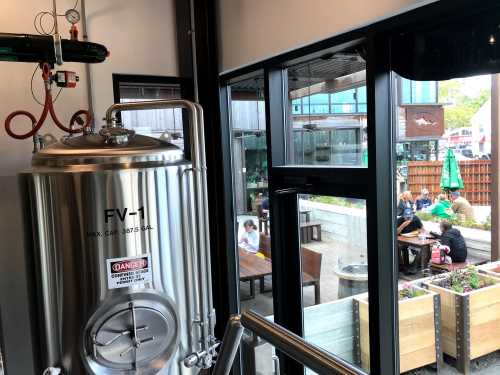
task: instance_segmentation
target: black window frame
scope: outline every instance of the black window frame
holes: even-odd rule
[[[260,69],[265,70],[267,131],[269,176],[269,188],[271,199],[271,219],[275,226],[272,238],[273,276],[273,286],[280,300],[274,299],[275,320],[293,332],[302,334],[301,308],[300,257],[284,257],[282,248],[299,244],[298,234],[285,225],[298,222],[295,195],[301,192],[311,193],[311,180],[325,178],[327,183],[320,184],[324,194],[357,197],[367,196],[367,224],[369,248],[381,249],[385,251],[368,251],[370,281],[369,286],[370,302],[370,341],[371,351],[370,362],[372,374],[399,374],[399,361],[397,283],[397,260],[395,256],[394,209],[395,198],[394,179],[396,159],[395,154],[395,140],[394,105],[392,95],[396,80],[391,68],[391,50],[391,36],[426,27],[435,27],[468,14],[476,16],[498,8],[498,2],[486,0],[480,4],[473,4],[465,0],[457,0],[452,4],[445,2],[434,2],[370,25],[311,44],[219,75],[221,91],[233,82]],[[367,61],[368,169],[315,167],[305,168],[301,171],[292,166],[285,166],[287,148],[285,144],[285,109],[286,80],[283,76],[286,67],[323,55],[334,48],[365,39]],[[284,359],[282,366],[285,373],[300,374],[304,367],[289,359]],[[356,191],[354,181],[363,177],[368,181],[369,189]],[[221,110],[222,126],[228,123],[224,119],[228,113]],[[285,273],[294,275],[292,280],[282,278]],[[290,235],[279,238],[286,231],[280,227],[286,227]],[[238,275],[234,274],[228,277],[237,283]],[[228,254],[236,265],[237,257],[233,254]],[[234,244],[228,244],[228,249],[234,248]],[[346,180],[351,182],[347,185],[342,185]],[[289,305],[285,306],[282,302],[287,300]]]
[[[303,335],[302,289],[297,198],[298,194],[321,194],[363,199],[367,202],[367,232],[369,279],[369,292],[371,297],[370,310],[370,332],[372,373],[389,374],[398,372],[398,345],[392,338],[397,336],[397,327],[394,323],[397,312],[397,304],[391,303],[396,298],[397,284],[397,259],[394,254],[395,240],[393,229],[387,232],[386,228],[394,228],[393,207],[394,189],[386,183],[393,175],[387,166],[395,162],[391,142],[386,142],[393,137],[392,123],[389,119],[388,104],[382,105],[375,98],[388,97],[391,89],[391,74],[389,68],[389,44],[384,38],[369,36],[332,43],[328,51],[340,51],[346,48],[364,45],[369,56],[367,63],[367,107],[369,146],[369,161],[368,168],[324,166],[297,166],[287,165],[287,133],[286,128],[288,105],[288,84],[287,67],[298,60],[264,68],[266,119],[266,130],[268,157],[269,194],[271,203],[271,247],[273,263],[274,320],[298,335]],[[299,373],[304,370],[301,364],[282,356],[282,368],[285,373]],[[221,87],[227,92],[230,85],[255,73],[249,72],[242,76],[224,80]],[[369,63],[382,55],[385,47],[386,64],[382,70],[374,71],[384,63]],[[227,127],[230,123],[231,114],[229,110],[221,115]],[[316,53],[309,53],[300,59],[314,59]],[[380,255],[377,248],[388,249]],[[377,292],[381,287],[386,291],[383,295]],[[237,265],[236,250],[232,257]],[[385,169],[385,174],[376,172]]]

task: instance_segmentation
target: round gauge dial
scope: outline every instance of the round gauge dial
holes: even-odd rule
[[[74,24],[78,23],[80,20],[80,13],[75,9],[70,9],[66,11],[65,16],[65,17],[69,23]]]

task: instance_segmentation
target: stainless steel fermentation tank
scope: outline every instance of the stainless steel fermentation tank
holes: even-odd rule
[[[114,104],[106,113],[106,125],[99,133],[67,138],[38,152],[33,158],[31,170],[21,176],[28,189],[31,211],[33,272],[36,298],[33,308],[36,319],[40,373],[50,367],[59,368],[63,374],[194,374],[211,365],[216,345],[213,335],[215,317],[212,304],[208,240],[207,202],[202,115],[201,106],[184,100]],[[164,141],[140,135],[116,125],[113,117],[117,111],[181,107],[189,112],[192,162],[185,160],[180,149]]]

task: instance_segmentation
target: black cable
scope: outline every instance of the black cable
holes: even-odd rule
[[[53,19],[54,18],[54,14],[52,12],[46,11],[41,11],[35,15],[33,22],[34,27],[37,33],[41,35],[52,35],[55,29],[55,21],[53,20],[53,23],[51,28],[49,32],[47,32],[44,28],[43,23],[43,19],[46,15],[50,15]],[[79,3],[79,0],[76,0],[74,5],[71,9],[76,9]],[[61,17],[65,17],[66,13],[62,14],[56,14],[56,15]]]
[[[35,74],[37,71],[39,67],[37,63],[32,75],[30,84],[31,94],[33,98],[39,105],[44,106],[36,97],[33,90],[33,82]]]
[[[52,35],[53,31],[54,33],[55,26],[55,22],[53,18],[53,14],[49,12],[43,12],[41,16],[39,18],[40,28],[44,33],[46,35]],[[46,32],[43,25],[43,19],[47,14],[51,16],[53,21],[52,27],[51,28],[49,32]]]
[[[52,103],[55,103],[61,93],[63,89],[63,87],[61,87],[53,100]]]
[[[47,15],[51,15],[49,16],[53,17],[53,14],[50,12],[42,11],[36,14],[33,22],[35,30],[41,35],[51,35],[55,28],[55,22],[53,22],[52,26],[49,32],[46,31],[43,25],[43,18]]]
[[[37,64],[33,72],[30,83],[30,88],[31,94],[33,98],[39,105],[44,106],[44,104],[42,103],[37,99],[33,89],[33,83],[34,77],[39,67]],[[59,97],[63,89],[63,87],[61,87],[56,95],[52,101],[54,104]]]

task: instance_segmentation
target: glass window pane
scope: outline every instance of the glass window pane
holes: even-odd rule
[[[310,103],[313,104],[328,104],[329,102],[328,94],[315,94],[310,96]]]
[[[271,281],[272,269],[270,249],[270,225],[268,183],[267,145],[265,131],[266,127],[264,91],[264,83],[262,75],[257,77],[230,85],[231,95],[231,117],[233,180],[234,199],[236,208],[235,229],[238,241],[237,252],[239,260],[240,282],[240,306],[242,311],[252,309],[266,316],[273,314],[272,285]]]
[[[339,114],[346,113],[355,113],[356,111],[356,105],[354,104],[334,104],[333,103],[332,108],[333,113]]]
[[[295,114],[301,114],[302,112],[302,103],[301,99],[294,99],[296,100],[292,100],[292,113]]]
[[[324,349],[359,367],[369,371],[368,304],[368,276],[366,230],[366,204],[365,200],[329,196],[309,195],[299,195],[299,208],[303,291],[303,301],[304,337],[307,341]]]
[[[407,79],[401,77],[401,94],[400,92],[401,98],[401,103],[404,104],[408,104],[412,103],[412,92],[411,81]]]
[[[362,86],[358,88],[357,89],[357,99],[358,103],[367,103],[367,93],[366,86]]]
[[[396,212],[397,248],[399,263],[399,339],[401,372],[430,373],[435,362],[436,338],[440,334],[444,354],[454,358],[458,347],[456,334],[475,335],[474,323],[460,332],[455,329],[464,321],[455,304],[463,298],[472,301],[485,290],[479,286],[484,280],[477,269],[490,270],[498,267],[498,263],[490,263],[492,242],[491,202],[490,198],[491,180],[486,177],[491,167],[491,76],[476,76],[445,81],[411,81],[414,101],[412,106],[396,104],[398,141],[395,145],[397,164],[395,173],[397,192]],[[498,353],[491,346],[469,362],[473,373],[492,375],[498,373]],[[491,345],[490,335],[484,334],[470,340],[470,353],[475,353]],[[456,167],[460,173],[450,173],[448,181],[462,182],[464,186],[454,190],[440,178],[447,175],[445,166],[447,162]],[[471,322],[481,320],[481,326],[486,328],[488,319],[482,319],[488,314],[479,309],[470,309],[467,315]],[[441,373],[462,374],[451,362],[445,361]],[[498,310],[491,301],[500,299],[500,288],[496,294],[492,286],[488,311]],[[464,268],[465,263],[480,264],[475,270]],[[440,311],[434,300],[440,294]],[[419,341],[420,350],[410,344]],[[427,276],[433,276],[434,281],[424,280]],[[451,278],[450,269],[457,269]],[[437,104],[436,91],[440,91]],[[440,313],[440,319],[434,318]]]
[[[412,103],[417,104],[434,103],[437,101],[436,94],[437,93],[436,86],[436,82],[432,81],[412,81]]]
[[[327,104],[323,105],[321,105],[311,104],[310,106],[311,114],[317,113],[320,114],[327,114],[329,111],[329,107]]]
[[[158,138],[164,136],[167,132],[170,137],[170,142],[182,149],[184,148],[183,124],[182,109],[160,109],[133,111],[122,111],[121,116],[122,124],[126,127],[133,129],[136,133]],[[170,99],[177,99],[181,98],[180,84],[154,84],[150,83],[140,84],[128,84],[125,82],[120,82],[119,90],[120,100],[121,103],[155,100]]]
[[[349,55],[348,63],[343,54],[326,61],[321,59],[310,61],[304,64],[288,68],[289,107],[289,120],[286,125],[286,131],[293,133],[286,136],[288,142],[287,165],[348,166],[367,167],[366,117],[366,88],[365,75],[359,73],[365,70],[365,61],[356,53],[345,53]],[[298,100],[302,100],[302,111],[298,111],[297,106]],[[335,91],[339,87],[345,87],[340,91]]]
[[[357,102],[356,101],[355,95],[356,91],[355,89],[351,89],[349,90],[343,91],[332,94],[332,102],[336,104],[353,103]]]

